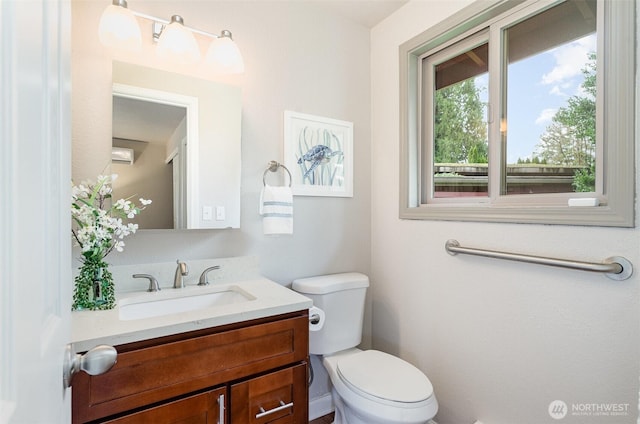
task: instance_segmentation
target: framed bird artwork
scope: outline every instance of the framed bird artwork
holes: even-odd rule
[[[353,123],[345,121],[289,111],[284,111],[284,163],[292,174],[292,187],[294,195],[347,197],[353,197]]]

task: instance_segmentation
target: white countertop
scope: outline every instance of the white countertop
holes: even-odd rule
[[[222,286],[236,287],[251,295],[252,299],[243,302],[216,306],[186,312],[132,320],[120,320],[120,306],[112,310],[104,311],[73,311],[72,316],[72,342],[77,352],[87,351],[97,345],[104,344],[113,346],[222,325],[245,321],[307,309],[312,306],[312,301],[306,297],[266,278],[255,278],[226,284],[214,284],[203,287],[191,285],[182,289],[164,288],[158,293],[137,292],[124,293],[116,297],[118,304],[134,301],[151,301],[173,296],[189,296],[209,293],[218,289]]]

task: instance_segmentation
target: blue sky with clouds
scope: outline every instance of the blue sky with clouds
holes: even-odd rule
[[[596,35],[593,34],[580,39],[509,65],[508,78],[509,107],[508,111],[507,156],[508,163],[515,163],[518,158],[530,158],[535,151],[540,138],[557,110],[566,104],[570,97],[581,93],[581,85],[583,78],[582,70],[588,61],[588,53],[596,51]],[[476,85],[486,87],[486,76],[476,79]]]

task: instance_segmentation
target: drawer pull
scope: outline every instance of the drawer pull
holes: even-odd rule
[[[224,424],[225,422],[225,398],[224,394],[221,394],[218,399],[219,411],[219,415],[218,424]]]
[[[256,414],[256,419],[258,419],[271,414],[288,408],[293,407],[294,403],[292,402],[286,404],[282,401],[280,399],[280,406],[277,407],[270,410],[266,411],[261,407],[259,408],[260,412],[260,413]]]

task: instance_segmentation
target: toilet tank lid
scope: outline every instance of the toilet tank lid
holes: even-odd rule
[[[369,286],[369,280],[367,276],[363,274],[354,272],[343,273],[303,278],[294,280],[292,284],[292,289],[300,293],[307,294],[324,294],[344,290],[361,288],[365,288]]]

